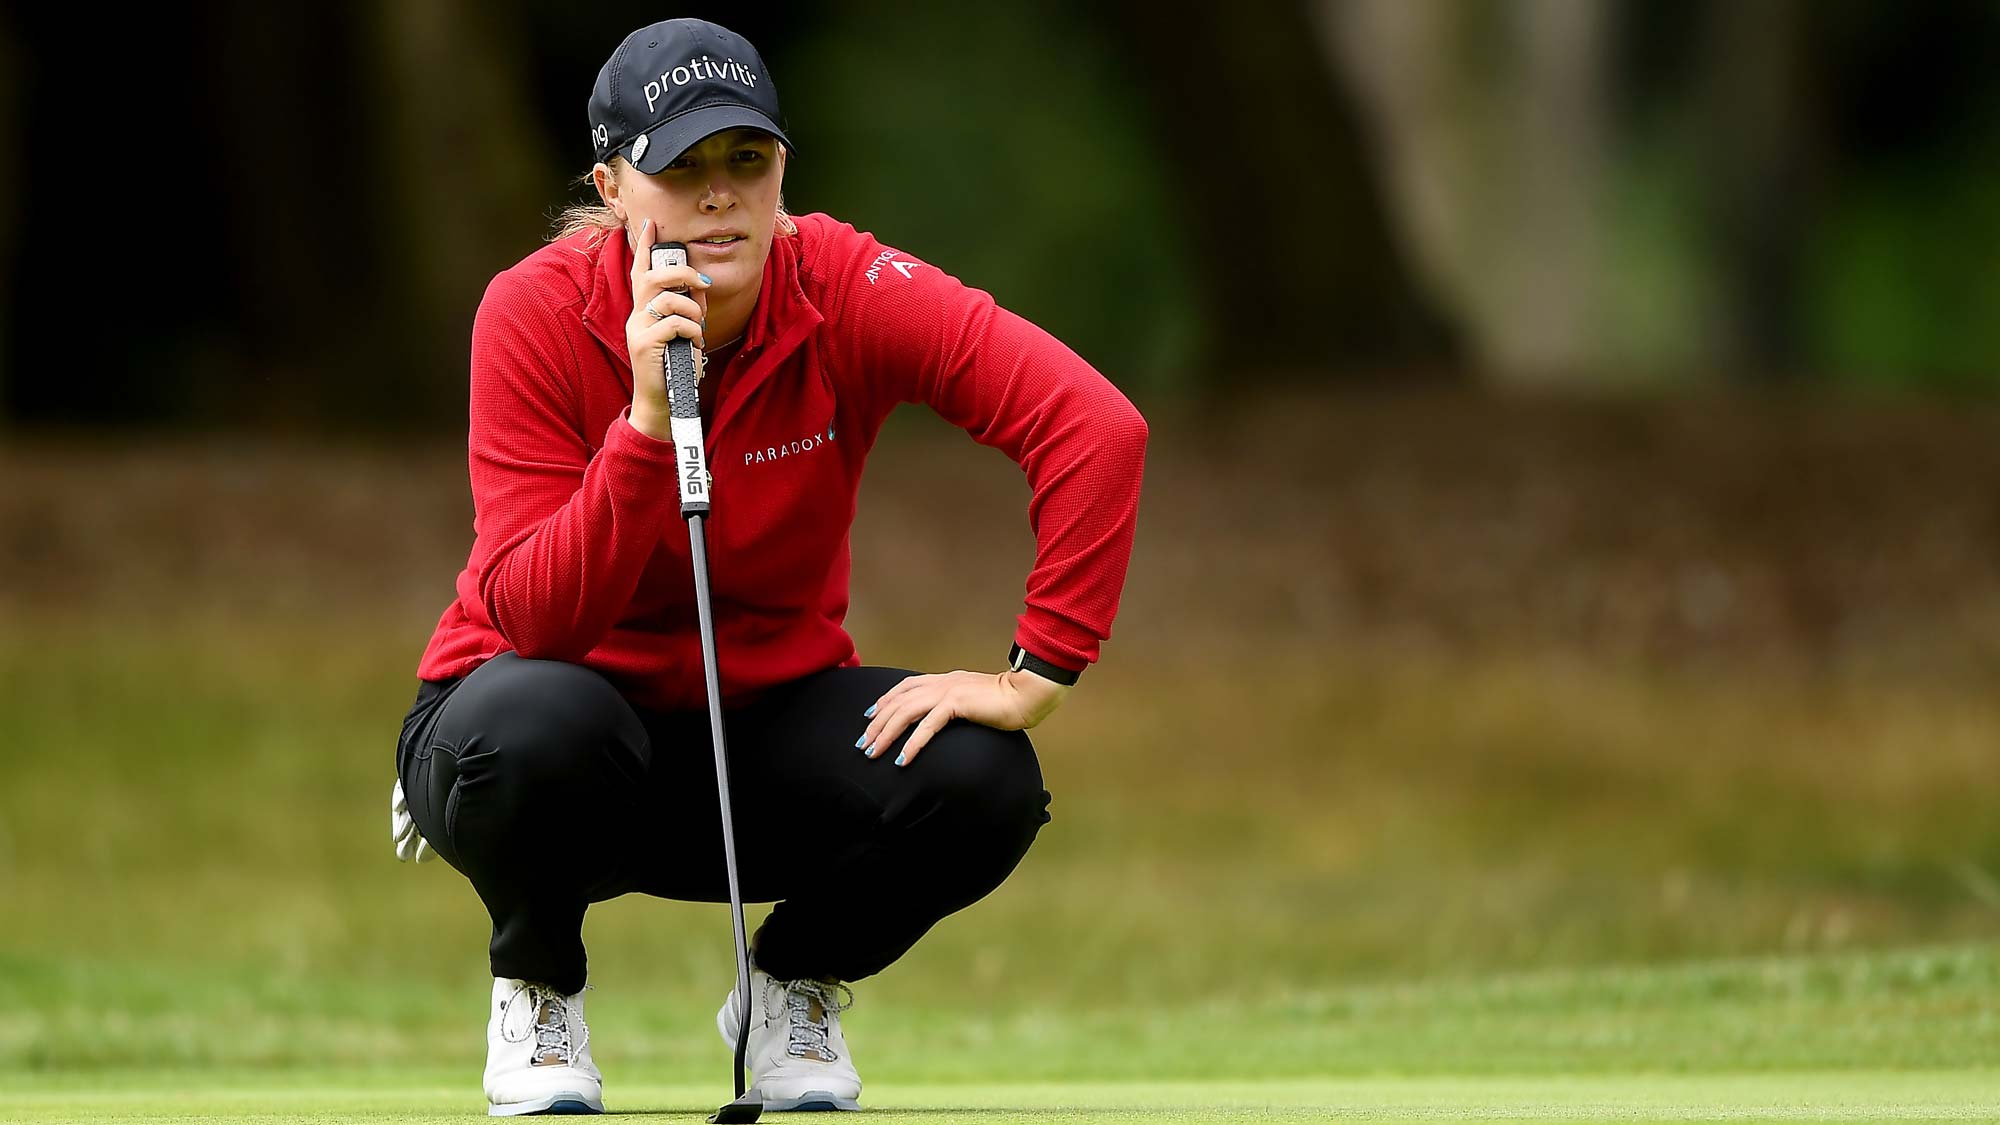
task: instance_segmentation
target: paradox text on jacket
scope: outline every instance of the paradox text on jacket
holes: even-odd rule
[[[807,453],[834,439],[834,427],[830,425],[824,433],[815,433],[803,438],[782,445],[744,453],[744,465],[749,465]]]

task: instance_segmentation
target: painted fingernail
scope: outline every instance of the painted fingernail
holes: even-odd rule
[[[895,760],[895,765],[902,766],[906,764],[906,754],[899,753],[898,757]]]
[[[877,705],[870,705],[864,712],[864,717],[873,717],[877,710]]]
[[[712,279],[704,273],[697,273],[700,279],[704,285],[712,285]]]
[[[855,743],[855,747],[860,749],[867,750],[866,734],[862,736],[858,737]]]

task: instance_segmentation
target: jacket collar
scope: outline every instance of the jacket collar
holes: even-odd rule
[[[740,401],[769,375],[824,319],[800,286],[801,238],[796,236],[774,237],[763,273],[759,297],[746,329],[739,354],[749,362],[741,377],[733,379],[729,400]],[[620,231],[598,239],[596,248],[586,252],[592,257],[590,291],[582,316],[588,331],[615,356],[614,368],[630,391],[631,373],[624,328],[633,311],[630,277],[632,253]],[[714,429],[720,429],[730,411],[718,402]]]

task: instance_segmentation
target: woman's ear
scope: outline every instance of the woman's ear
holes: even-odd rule
[[[626,217],[623,203],[620,197],[617,173],[605,163],[599,162],[592,169],[593,182],[604,204],[623,222]]]

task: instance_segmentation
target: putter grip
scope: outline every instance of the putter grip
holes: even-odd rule
[[[711,479],[706,463],[705,444],[699,410],[698,367],[692,342],[684,337],[674,337],[665,348],[665,379],[669,400],[672,437],[677,452],[679,496],[683,516],[689,518],[704,516],[709,512]],[[659,242],[650,247],[650,267],[656,269],[689,264],[686,244],[675,242]]]
[[[674,419],[699,419],[699,396],[696,363],[692,341],[684,337],[675,337],[668,342],[665,355],[665,376],[671,414]],[[688,253],[685,244],[678,242],[658,242],[651,247],[651,269],[688,265]]]

